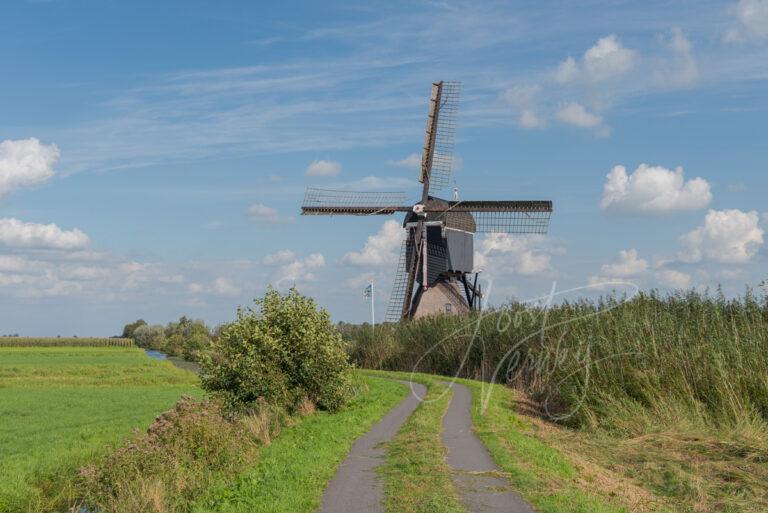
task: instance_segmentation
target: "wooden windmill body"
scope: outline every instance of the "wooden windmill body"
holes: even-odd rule
[[[440,81],[432,85],[419,181],[423,184],[420,200],[415,205],[405,205],[405,193],[338,191],[309,188],[302,205],[302,215],[390,215],[401,212],[406,213],[403,224],[405,235],[386,318],[388,322],[441,314],[460,314],[481,308],[482,295],[474,267],[474,234],[479,232],[517,234],[546,233],[552,209],[552,201],[462,201],[455,197],[451,200],[441,199],[433,194],[449,186],[454,158],[453,151],[460,84]]]

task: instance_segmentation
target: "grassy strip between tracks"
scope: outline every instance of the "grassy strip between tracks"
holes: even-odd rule
[[[421,375],[413,377],[412,381],[424,384],[427,388],[427,393],[422,402],[402,427],[394,439],[387,444],[387,461],[381,469],[385,482],[385,505],[387,513],[461,513],[466,512],[460,504],[451,480],[451,471],[445,460],[447,451],[441,442],[442,419],[446,412],[452,396],[452,390],[431,377]]]

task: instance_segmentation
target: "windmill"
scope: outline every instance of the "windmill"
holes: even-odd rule
[[[406,205],[406,195],[401,192],[359,192],[308,188],[302,206],[302,215],[390,215],[401,212],[406,214],[403,224],[406,234],[402,246],[393,289],[385,320],[389,322],[443,313],[459,314],[480,308],[482,295],[474,268],[473,238],[475,233],[546,234],[552,209],[552,201],[460,201],[455,188],[453,200],[441,199],[434,194],[449,185],[451,179],[460,83],[440,81],[432,84],[419,180],[423,185],[420,200],[414,205]]]

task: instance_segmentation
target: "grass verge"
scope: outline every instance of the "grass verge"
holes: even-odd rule
[[[19,348],[1,347],[0,352],[0,479],[0,513],[28,512],[35,513],[51,511],[70,499],[72,480],[80,467],[103,453],[107,444],[117,441],[130,434],[133,427],[146,427],[156,415],[171,407],[183,393],[199,394],[194,374],[174,368],[170,363],[151,360],[140,349],[117,347],[31,347]]]
[[[200,513],[218,512],[223,513],[310,513],[318,508],[325,488],[357,438],[367,431],[406,396],[407,390],[403,385],[388,380],[366,376],[361,378],[368,392],[358,394],[344,410],[336,413],[319,412],[301,419],[298,423],[283,430],[278,438],[262,449],[258,463],[250,470],[240,476],[233,485],[215,488],[196,504],[194,511]]]
[[[501,385],[492,385],[472,380],[457,380],[471,389],[473,398],[472,417],[475,430],[497,464],[508,476],[514,488],[542,513],[627,513],[647,510],[648,504],[643,504],[643,509],[638,509],[639,499],[652,500],[647,494],[639,493],[640,497],[629,496],[634,488],[628,485],[618,494],[616,488],[606,488],[605,480],[597,480],[582,467],[576,466],[565,454],[535,437],[531,431],[531,426],[519,418],[514,412],[514,391]],[[491,387],[487,407],[483,412],[481,406],[481,397],[490,390],[486,387]],[[632,503],[631,510],[628,503]]]

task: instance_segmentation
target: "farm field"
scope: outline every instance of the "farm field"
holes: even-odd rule
[[[131,347],[134,345],[132,339],[122,338],[67,337],[5,337],[0,337],[0,347],[113,347]]]
[[[41,498],[56,502],[54,489],[67,493],[67,480],[76,473],[76,469],[96,456],[110,443],[116,442],[130,434],[133,428],[145,428],[155,416],[173,406],[182,394],[200,395],[196,376],[174,367],[171,363],[151,360],[140,349],[129,347],[0,347],[0,469],[0,512],[45,511],[52,505]]]

